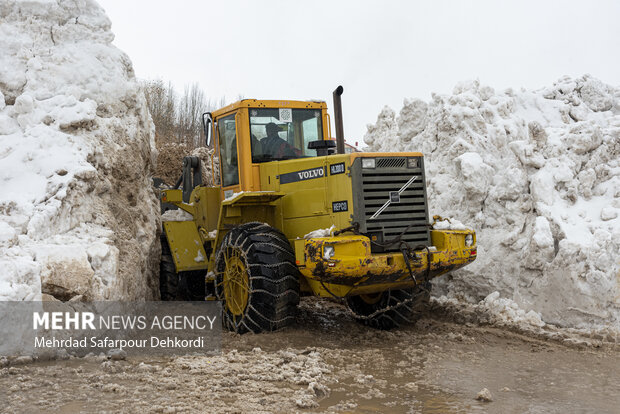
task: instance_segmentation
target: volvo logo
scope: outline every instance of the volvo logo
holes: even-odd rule
[[[325,167],[319,167],[317,168],[308,169],[306,170],[298,171],[282,174],[279,176],[280,184],[284,184],[307,180],[325,177]]]
[[[418,176],[414,176],[409,179],[409,181],[402,186],[397,192],[390,192],[389,197],[385,204],[376,211],[368,220],[374,219],[380,215],[391,203],[400,203],[400,194],[406,190],[417,177]]]

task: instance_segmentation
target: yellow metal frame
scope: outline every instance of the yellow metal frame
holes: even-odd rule
[[[306,239],[296,241],[296,260],[302,275],[306,278],[310,293],[326,297],[344,297],[353,295],[377,293],[389,289],[397,289],[415,286],[413,277],[420,283],[427,275],[433,278],[464,266],[474,261],[477,255],[477,245],[465,246],[466,235],[476,236],[474,230],[454,231],[432,230],[431,237],[434,249],[430,250],[417,250],[414,257],[410,259],[411,274],[401,252],[391,253],[371,254],[370,241],[366,236],[344,236]],[[334,247],[334,255],[330,258],[324,258],[324,250],[326,246]]]
[[[177,221],[173,222],[164,222],[163,224],[172,255],[177,271],[185,271],[198,270],[206,268],[208,262],[208,258],[196,226],[193,221]]]

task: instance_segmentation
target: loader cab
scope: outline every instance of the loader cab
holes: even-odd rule
[[[317,150],[308,148],[311,142],[327,140],[330,135],[327,108],[325,102],[285,101],[269,101],[249,99],[237,102],[210,114],[210,133],[216,153],[219,157],[222,200],[238,192],[247,191],[260,191],[260,164],[313,157],[317,157]]]

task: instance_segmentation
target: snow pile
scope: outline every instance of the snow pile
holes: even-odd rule
[[[0,300],[40,299],[42,291],[64,300],[81,296],[87,299],[139,299],[156,297],[158,258],[158,207],[149,176],[153,165],[153,125],[128,57],[111,44],[110,22],[101,8],[91,0],[59,1],[34,0],[24,1],[0,0],[0,184]]]
[[[398,116],[388,106],[381,112],[375,125],[370,125],[365,140],[371,151],[422,151],[425,155],[428,191],[432,213],[453,217],[477,230],[478,259],[471,265],[436,281],[437,294],[475,304],[494,292],[499,292],[487,301],[488,308],[502,297],[512,303],[499,303],[495,312],[516,313],[538,324],[536,314],[544,322],[564,327],[620,331],[620,147],[620,90],[587,75],[578,79],[562,78],[551,87],[535,91],[497,91],[474,80],[456,85],[452,95],[433,95],[432,101],[406,100]]]
[[[213,156],[213,149],[202,147],[191,149],[191,146],[181,143],[162,143],[157,148],[157,163],[154,176],[163,180],[168,187],[173,187],[182,174],[183,162],[185,156],[195,156],[201,159],[201,171],[203,185],[212,186],[219,185],[219,162],[217,156]],[[215,175],[213,172],[213,166],[215,169]]]

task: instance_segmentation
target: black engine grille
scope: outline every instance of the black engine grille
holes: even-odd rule
[[[418,168],[407,168],[407,157],[385,157],[376,159],[376,169],[362,169],[358,158],[352,170],[354,191],[354,220],[360,224],[360,232],[372,238],[376,237],[378,242],[387,242],[403,234],[401,239],[413,247],[417,245],[430,245],[430,233],[428,223],[428,208],[427,204],[423,161],[422,157],[418,158]],[[390,193],[397,193],[414,175],[416,179],[394,199],[399,202],[393,202],[382,212],[373,219],[370,218],[390,199]],[[383,248],[377,245],[372,245],[373,252],[400,250],[399,242]]]

